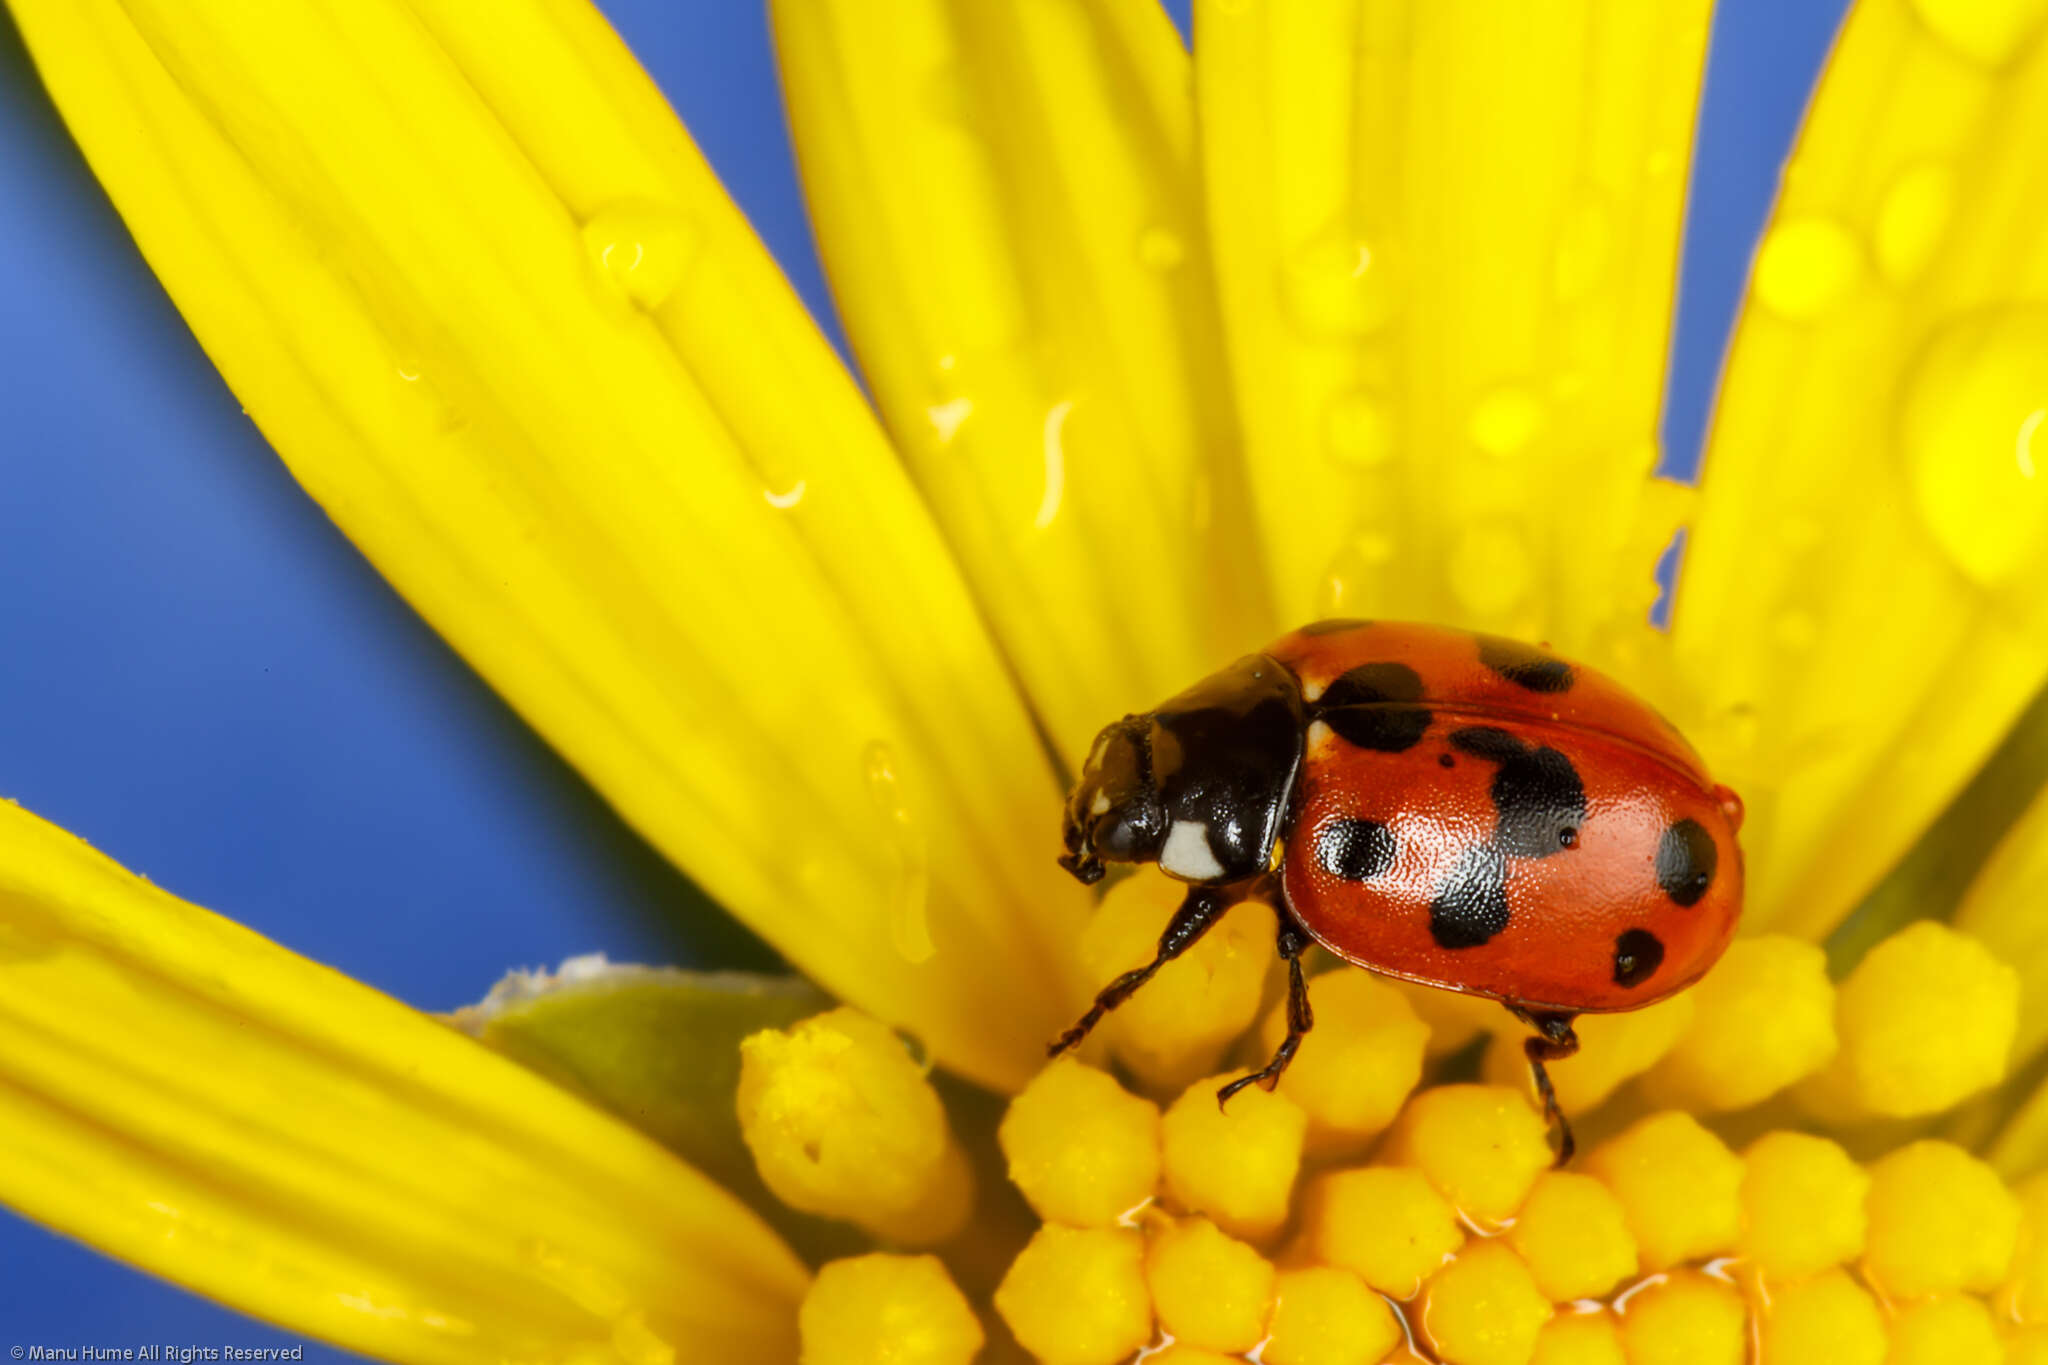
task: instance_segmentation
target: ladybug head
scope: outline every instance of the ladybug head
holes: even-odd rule
[[[1105,728],[1096,739],[1082,773],[1066,804],[1062,837],[1067,851],[1058,863],[1084,884],[1094,884],[1104,876],[1103,860],[1139,862],[1157,859],[1168,828],[1167,812],[1152,771],[1151,715],[1129,716]]]

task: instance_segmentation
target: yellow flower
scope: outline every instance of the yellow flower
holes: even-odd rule
[[[2048,399],[2048,46],[2041,0],[1864,0],[1839,41],[1758,256],[1698,490],[1653,478],[1684,176],[1708,22],[1707,4],[1209,0],[1192,62],[1151,0],[775,0],[772,10],[806,185],[872,409],[618,41],[580,0],[8,0],[60,109],[191,327],[296,476],[420,612],[649,839],[848,1008],[761,1032],[720,1054],[755,1178],[787,1203],[880,1241],[813,1274],[748,1204],[581,1095],[605,1088],[542,1050],[530,1069],[151,887],[28,814],[0,807],[0,1195],[33,1216],[252,1313],[394,1360],[965,1359],[1004,1332],[1045,1362],[1114,1362],[1170,1333],[1173,1357],[1376,1361],[1410,1332],[1447,1362],[1741,1360],[1753,1333],[1767,1355],[1919,1359],[2011,1327],[2015,1353],[2044,1335],[2040,1192],[2005,1186],[2048,1156],[2048,1100],[1993,1088],[2048,1038],[2034,875],[2047,816],[2026,708],[2048,674],[2048,491],[2034,464]],[[1043,1047],[1158,915],[1157,886],[1128,882],[1098,916],[1047,857],[1062,768],[1104,719],[1153,702],[1285,625],[1335,611],[1443,621],[1551,642],[1630,681],[1682,725],[1749,802],[1750,940],[1682,1004],[1600,1022],[1558,1077],[1589,1142],[1582,1175],[1555,1176],[1519,1074],[1451,1085],[1471,1016],[1411,990],[1331,979],[1330,1037],[1366,1082],[1313,1062],[1219,1114],[1208,1095],[1269,1002],[1266,964],[1224,929],[1161,974],[1137,1019],[1097,1044],[1150,1098],[1079,1061],[1043,1069]],[[1670,632],[1647,625],[1653,565],[1681,524],[1689,531]],[[1001,1123],[970,1086],[925,1075],[892,1029],[958,1079],[1019,1097]],[[999,1161],[1045,1224],[1017,1219]]]

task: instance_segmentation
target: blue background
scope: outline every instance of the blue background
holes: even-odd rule
[[[186,331],[64,132],[0,8],[0,791],[169,888],[416,1005],[441,1010],[477,997],[503,970],[602,948],[618,958],[762,967],[776,961],[628,832],[408,610],[286,475]],[[1843,7],[1842,0],[1722,0],[1696,154],[1667,432],[1670,466],[1691,468],[1746,264],[1801,108]],[[814,312],[831,317],[791,163],[763,12],[734,0],[598,0],[666,92]],[[0,1212],[0,1343],[285,1345],[296,1342]],[[350,1358],[314,1345],[306,1358]]]

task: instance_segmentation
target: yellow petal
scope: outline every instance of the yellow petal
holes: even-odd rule
[[[800,1263],[747,1208],[644,1136],[449,1028],[132,876],[64,832],[0,802],[0,1198],[35,1219],[236,1308],[368,1354],[399,1361],[610,1360],[646,1365],[701,1358],[791,1359],[806,1275]]]
[[[1186,51],[1154,0],[988,4],[973,0],[777,0],[771,8],[799,161],[823,256],[853,344],[891,432],[946,528],[1061,755],[1075,761],[1104,722],[1162,699],[1273,633],[1237,481],[1238,454],[1195,188],[1193,118]]]
[[[1197,85],[1210,224],[1260,526],[1284,615],[1391,614],[1490,627],[1583,651],[1605,627],[1642,648],[1655,559],[1677,525],[1675,490],[1651,482],[1686,164],[1706,33],[1708,0],[1663,4],[1610,0],[1519,7],[1482,0],[1354,0],[1305,6],[1214,2],[1197,6]]]
[[[51,90],[148,258],[247,408],[315,498],[420,611],[655,844],[831,991],[923,1036],[937,1058],[987,1083],[1022,1084],[1067,1014],[1063,976],[1082,899],[1049,864],[1057,795],[1025,713],[943,545],[861,398],[655,91],[599,17],[579,0],[512,0],[483,9],[457,0],[295,0],[282,4],[10,0]]]
[[[2048,60],[2038,4],[1878,0],[1856,6],[1829,63],[1758,256],[1716,418],[1673,621],[1676,664],[1690,691],[1675,715],[1749,801],[1750,923],[1815,938],[1861,898],[1974,772],[2048,674],[2048,616],[2038,589],[2048,544],[2048,435],[2048,239],[2038,230],[2048,199],[2039,149],[2048,138]]]

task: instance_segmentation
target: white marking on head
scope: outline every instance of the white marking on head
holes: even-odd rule
[[[1090,815],[1099,816],[1108,812],[1111,807],[1111,801],[1106,792],[1097,791],[1090,808]]]
[[[1159,858],[1160,867],[1174,876],[1189,880],[1207,880],[1221,877],[1225,871],[1209,846],[1206,824],[1184,820],[1174,822],[1170,827]]]

